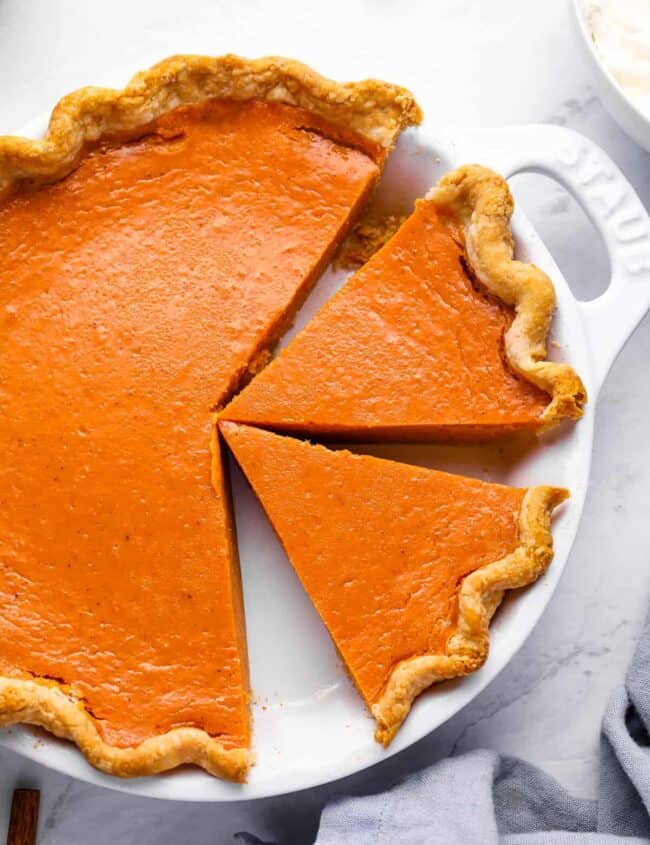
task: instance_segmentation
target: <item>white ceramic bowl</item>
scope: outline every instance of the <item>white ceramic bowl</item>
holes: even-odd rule
[[[589,0],[571,0],[571,9],[577,35],[587,62],[591,69],[593,83],[603,103],[611,115],[632,139],[650,152],[650,120],[628,98],[623,89],[608,69],[595,45],[588,18]]]
[[[233,487],[244,588],[254,704],[255,749],[259,758],[246,785],[227,783],[190,767],[168,774],[128,781],[112,778],[92,768],[72,745],[20,725],[0,732],[0,744],[48,766],[94,784],[152,797],[193,801],[229,802],[295,791],[340,778],[377,764],[434,730],[472,700],[497,675],[519,649],[541,615],[559,581],[577,531],[588,484],[595,407],[599,388],[614,358],[650,304],[650,221],[629,183],[598,147],[576,133],[555,125],[441,132],[434,126],[424,124],[403,136],[388,164],[377,199],[379,204],[409,203],[426,192],[445,170],[469,161],[480,161],[508,176],[521,171],[541,171],[561,182],[577,197],[602,234],[610,256],[613,277],[605,293],[589,303],[577,301],[535,231],[519,209],[512,218],[518,257],[542,267],[554,280],[559,306],[552,337],[585,380],[590,399],[584,418],[575,426],[566,426],[531,450],[507,449],[503,454],[474,447],[393,444],[373,447],[373,453],[517,485],[545,483],[569,486],[573,495],[554,520],[555,559],[546,576],[501,608],[493,626],[489,660],[478,673],[422,694],[391,746],[386,751],[373,740],[373,725],[339,661],[326,632],[298,582],[256,500],[237,471],[233,471]],[[299,313],[296,331],[345,277],[329,270]]]

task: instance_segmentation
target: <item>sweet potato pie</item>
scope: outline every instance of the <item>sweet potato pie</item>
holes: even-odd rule
[[[409,91],[379,81],[337,84],[290,60],[179,56],[137,75],[124,90],[82,89],[57,104],[44,140],[0,137],[0,405],[0,724],[31,723],[74,741],[92,764],[119,777],[150,774],[191,762],[224,777],[242,781],[252,761],[248,674],[242,594],[221,431],[256,492],[375,720],[378,740],[389,742],[419,692],[434,681],[473,671],[486,658],[489,621],[505,589],[533,581],[551,560],[550,512],[566,493],[551,487],[514,489],[312,445],[285,434],[363,439],[485,439],[520,431],[537,432],[565,417],[578,418],[586,394],[570,366],[545,361],[545,341],[554,304],[552,284],[539,270],[512,260],[510,192],[501,178],[475,165],[447,175],[392,238],[268,367],[274,345],[366,205],[399,133],[422,118]]]

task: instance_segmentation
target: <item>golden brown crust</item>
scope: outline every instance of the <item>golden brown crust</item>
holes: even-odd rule
[[[499,175],[479,165],[467,165],[445,175],[427,197],[440,212],[450,217],[461,229],[468,262],[478,281],[487,291],[515,309],[515,318],[505,337],[505,353],[514,371],[549,394],[552,398],[541,417],[542,428],[548,428],[564,418],[577,419],[582,415],[582,406],[587,400],[586,390],[579,377],[568,364],[547,361],[546,341],[555,305],[554,287],[548,276],[536,266],[513,260],[514,246],[509,223],[513,210],[513,201],[506,181]]]
[[[92,765],[112,775],[126,777],[149,775],[173,768],[184,763],[196,764],[212,774],[243,782],[252,760],[251,752],[244,748],[226,749],[219,741],[200,729],[190,727],[176,728],[164,734],[150,738],[134,747],[115,747],[105,742],[99,734],[93,720],[86,710],[82,701],[77,700],[54,682],[3,677],[0,681],[0,727],[18,723],[26,723],[41,726],[57,736],[74,741]]]
[[[83,88],[63,98],[52,112],[47,136],[40,141],[10,136],[0,137],[0,198],[21,178],[42,182],[59,179],[72,169],[87,144],[115,135],[131,136],[165,113],[181,105],[215,98],[238,100],[258,99],[299,106],[337,125],[352,131],[388,150],[392,147],[403,128],[421,122],[422,114],[412,95],[404,88],[375,80],[347,83],[340,83],[324,78],[303,64],[289,59],[272,57],[250,60],[230,55],[215,57],[181,55],[165,59],[148,70],[138,73],[122,91],[92,87]]]
[[[346,270],[357,270],[364,264],[381,248],[390,240],[406,219],[408,215],[378,213],[371,210],[358,222],[342,243],[334,259],[333,264],[335,268]]]
[[[549,565],[554,554],[550,524],[552,510],[568,496],[567,490],[539,485],[528,489],[524,497],[519,517],[519,545],[511,554],[476,570],[464,578],[459,589],[457,630],[449,640],[444,654],[427,654],[406,659],[396,666],[382,694],[371,709],[377,725],[375,736],[384,746],[388,745],[408,714],[415,698],[424,690],[434,683],[471,673],[479,668],[487,658],[489,643],[489,623],[500,602],[505,590],[519,588],[536,581]]]

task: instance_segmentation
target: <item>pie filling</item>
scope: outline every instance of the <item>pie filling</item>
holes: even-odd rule
[[[104,142],[88,152],[69,176],[44,188],[23,184],[0,205],[0,334],[3,346],[0,361],[0,603],[0,675],[51,679],[82,700],[106,743],[127,747],[184,724],[202,728],[229,748],[249,745],[248,687],[239,578],[226,489],[217,447],[211,451],[211,417],[261,362],[330,256],[378,176],[377,150],[296,107],[258,102],[214,101],[177,109],[151,125],[141,139]]]
[[[280,430],[363,439],[485,438],[517,431],[537,430],[541,414],[550,401],[546,393],[514,374],[504,355],[504,335],[513,320],[513,310],[485,293],[473,280],[453,223],[439,216],[433,204],[424,200],[388,243],[359,270],[273,362],[223,411],[222,418]]]
[[[518,545],[518,517],[526,491],[345,451],[334,451],[256,428],[221,422],[220,429],[261,503],[305,589],[327,627],[359,691],[370,707],[378,700],[398,663],[416,655],[445,654],[448,641],[457,629],[459,586],[467,574],[512,553]]]

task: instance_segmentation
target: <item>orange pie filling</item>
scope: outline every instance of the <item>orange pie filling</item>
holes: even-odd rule
[[[458,626],[458,598],[461,581],[471,573],[514,552],[519,542],[519,516],[526,491],[391,461],[329,449],[254,428],[221,421],[220,430],[259,499],[305,589],[329,631],[357,687],[370,709],[381,697],[397,665],[418,655],[445,655]]]
[[[504,355],[504,335],[513,320],[513,310],[487,294],[473,280],[455,224],[439,215],[433,203],[424,199],[389,242],[360,269],[273,362],[223,411],[222,418],[282,430],[359,439],[426,439],[485,438],[540,428],[540,417],[551,397],[513,372]]]
[[[87,152],[71,175],[49,186],[22,185],[0,205],[0,338],[0,452],[0,676],[51,680],[82,702],[104,742],[124,748],[183,725],[202,729],[228,749],[249,746],[248,686],[239,577],[226,489],[217,447],[210,449],[212,414],[259,365],[336,246],[378,176],[377,151],[296,107],[258,102],[217,101],[179,108],[151,125],[139,140],[104,142]]]

